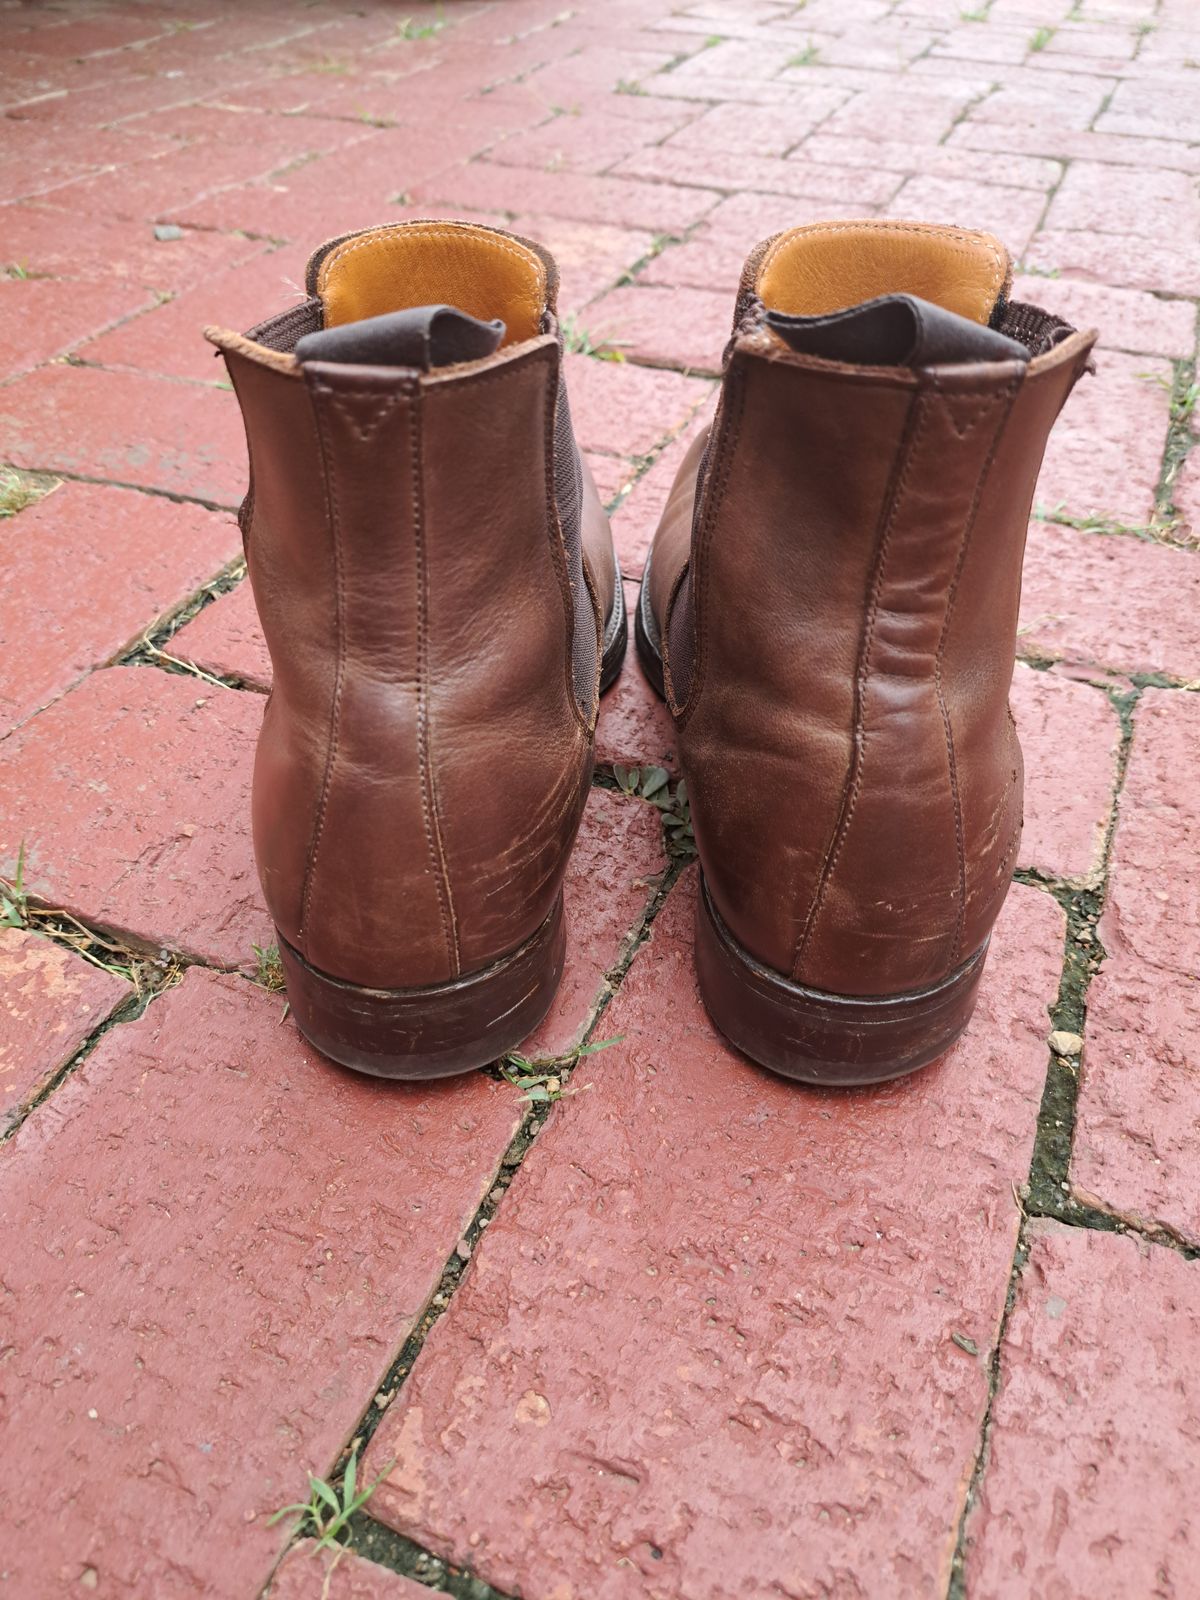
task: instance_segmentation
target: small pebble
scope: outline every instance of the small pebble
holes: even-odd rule
[[[1067,1057],[1075,1057],[1081,1053],[1083,1046],[1083,1040],[1081,1036],[1071,1032],[1057,1030],[1051,1033],[1048,1041],[1051,1048],[1056,1054]]]
[[[183,231],[180,226],[173,224],[157,224],[154,229],[154,238],[160,242],[172,242],[182,239]]]

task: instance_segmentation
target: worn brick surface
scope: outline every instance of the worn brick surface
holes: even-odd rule
[[[574,429],[582,449],[633,458],[649,455],[670,436],[677,432],[709,397],[711,385],[700,379],[623,363],[569,356],[565,363]],[[603,301],[595,308],[598,321],[591,331],[598,340],[610,332],[605,308],[610,302]]]
[[[713,404],[706,403],[688,426],[666,447],[615,508],[611,521],[614,539],[622,572],[627,577],[640,577],[657,527],[684,458],[698,434],[710,426]]]
[[[666,868],[660,814],[649,804],[596,789],[590,795],[581,830],[571,856],[565,888],[565,908],[568,920],[567,956],[562,982],[549,1015],[521,1048],[530,1057],[558,1055],[579,1042],[597,1004],[608,990],[605,975],[616,965],[627,943],[640,931],[642,918]]]
[[[1097,373],[1083,378],[1070,397],[1049,440],[1037,487],[1036,502],[1047,510],[1084,517],[1096,514],[1123,524],[1142,525],[1151,519],[1170,419],[1169,410],[1172,368],[1163,361],[1106,351],[1097,358]]]
[[[1093,686],[1017,665],[1010,698],[1025,759],[1025,822],[1019,857],[1020,865],[1077,885],[1094,887],[1102,870],[1104,842],[1111,815],[1121,734],[1117,713],[1105,694]]]
[[[1194,696],[1150,689],[1137,708],[1131,758],[1121,798],[1108,896],[1099,932],[1108,957],[1089,989],[1088,1013],[1071,1180],[1078,1193],[1121,1214],[1169,1227],[1200,1243],[1200,1178],[1195,1157],[1200,1099],[1200,883],[1195,866],[1200,846],[1200,810],[1193,765],[1200,735],[1200,704]]]
[[[176,292],[208,274],[260,253],[266,246],[243,237],[188,230],[178,239],[157,240],[152,222],[130,223],[91,218],[86,230],[72,229],[69,210],[57,206],[51,196],[45,204],[8,205],[4,211],[4,263],[18,266],[36,282],[45,276],[84,283],[113,279],[126,285],[166,294]]]
[[[1013,298],[1036,304],[1065,318],[1079,328],[1092,327],[1100,332],[1101,346],[1131,352],[1180,359],[1191,356],[1196,342],[1196,312],[1189,302],[1162,298],[1140,290],[1119,288],[1073,279],[1018,275],[1013,282]]]
[[[717,291],[683,287],[672,289],[634,284],[618,287],[595,302],[588,310],[589,323],[607,340],[627,356],[647,363],[687,368],[694,373],[719,375],[722,352],[729,336],[733,299],[727,287]]]
[[[81,360],[102,365],[133,368],[211,383],[227,381],[226,371],[213,347],[203,339],[203,329],[211,323],[241,332],[305,299],[305,257],[294,248],[257,256],[247,262],[208,277],[168,302],[85,344],[76,353]]]
[[[271,684],[271,665],[258,617],[250,584],[244,581],[206,606],[174,635],[165,648],[175,659],[190,663],[209,673],[237,679],[248,687],[267,691]]]
[[[128,983],[85,960],[82,956],[32,931],[0,927],[0,1132],[19,1106],[31,1099],[68,1061],[96,1027],[132,992]]]
[[[181,604],[240,552],[240,534],[232,517],[126,490],[68,481],[23,511],[5,525],[5,584],[11,597],[24,596],[23,615],[13,603],[0,610],[0,734],[73,685],[85,672],[122,652],[159,618]]]
[[[307,1494],[307,1470],[325,1475],[438,1281],[444,1263],[491,1181],[520,1109],[514,1092],[477,1075],[450,1084],[403,1088],[331,1068],[280,1023],[281,1000],[237,978],[194,971],[134,1023],[115,1028],[4,1149],[0,1201],[6,1245],[4,1459],[25,1463],[6,1483],[5,1576],[14,1595],[92,1592],[99,1596],[257,1595],[287,1534],[267,1521],[274,1508]]]
[[[111,280],[84,284],[45,278],[0,278],[0,380],[7,379],[75,348],[90,336],[154,304],[152,297],[143,289],[122,286]]]
[[[368,1451],[368,1467],[397,1462],[372,1504],[373,1513],[528,1600],[561,1595],[723,1598],[784,1585],[793,1593],[943,1593],[988,1394],[986,1355],[996,1339],[1019,1216],[1013,1186],[1026,1172],[1046,1060],[1047,1008],[1057,988],[1063,920],[1052,900],[1031,889],[1014,890],[1000,927],[978,1014],[965,1041],[939,1066],[902,1084],[855,1096],[806,1092],[735,1059],[715,1038],[693,987],[690,879],[661,912],[604,1025],[627,1040],[587,1063],[592,1089],[558,1109],[528,1158],[448,1314],[435,1327],[404,1391]]]
[[[967,1592],[980,1600],[1097,1600],[1101,1596],[1188,1595],[1194,1586],[1193,1531],[1200,1476],[1195,1440],[1200,1428],[1200,1392],[1192,1365],[1178,1358],[1200,1337],[1200,1274],[1179,1254],[1129,1238],[1037,1222],[1031,1225],[1031,1250],[1004,1339],[988,1464],[977,1509],[968,1524]],[[1136,1494],[1136,1517],[1131,1522],[1130,1493]]]
[[[0,458],[17,466],[156,489],[223,506],[237,505],[244,491],[246,475],[244,434],[232,392],[133,373],[105,372],[83,367],[56,365],[37,370],[0,389]]]
[[[253,747],[262,715],[262,698],[210,686],[192,677],[127,666],[98,672],[0,744],[0,869],[9,873],[22,840],[27,848],[26,878],[31,892],[50,904],[113,928],[154,947],[167,946],[230,966],[253,963],[251,945],[273,943],[270,920],[260,898],[250,842],[249,789]]]
[[[1025,563],[1018,646],[1021,653],[1046,656],[1072,663],[1098,664],[1127,672],[1158,672],[1189,681],[1200,676],[1200,639],[1194,622],[1200,602],[1200,569],[1194,552],[1175,549],[1130,536],[1098,534],[1035,521],[1030,526]]]
[[[314,1541],[308,1540],[300,1543],[284,1558],[267,1592],[269,1600],[428,1600],[429,1588],[349,1552],[338,1555],[331,1551],[318,1549]]]

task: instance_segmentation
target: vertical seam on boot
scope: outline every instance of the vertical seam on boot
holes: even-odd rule
[[[958,901],[955,931],[950,957],[951,967],[960,961],[965,929],[967,897],[965,834],[956,753],[950,716],[943,685],[943,662],[961,578],[969,551],[983,493],[1024,372],[1024,367],[1007,385],[1006,402],[988,452],[976,481],[947,598],[946,611],[935,657],[935,691],[942,718],[946,743],[954,818],[958,868]],[[935,376],[933,384],[935,391],[942,395]]]
[[[911,401],[904,429],[877,526],[876,541],[867,614],[861,636],[855,682],[852,758],[834,828],[828,845],[810,906],[799,935],[792,964],[792,976],[798,979],[802,962],[813,934],[846,839],[862,786],[866,739],[863,725],[870,674],[870,660],[889,545],[915,452],[915,446],[926,419],[926,395],[918,390]]]
[[[321,405],[314,401],[312,407],[319,444],[325,485],[327,513],[333,534],[335,582],[336,661],[333,698],[331,703],[329,742],[316,814],[307,858],[298,937],[303,941],[301,953],[308,954],[308,927],[319,849],[322,838],[339,745],[341,708],[345,673],[344,576],[340,511]],[[322,385],[314,383],[312,393],[325,398],[331,392]]]
[[[422,466],[422,396],[414,393],[410,414],[410,437],[414,539],[417,568],[417,668],[418,690],[417,732],[423,820],[438,895],[439,909],[452,977],[462,973],[456,920],[439,818],[436,785],[430,753],[428,706],[429,676],[428,651],[428,575],[426,558]]]

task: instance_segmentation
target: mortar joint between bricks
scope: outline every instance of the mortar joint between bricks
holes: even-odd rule
[[[336,1481],[353,1453],[361,1460],[384,1415],[400,1394],[434,1324],[447,1312],[473,1258],[479,1240],[496,1215],[511,1184],[547,1120],[550,1104],[531,1104],[525,1110],[481,1202],[445,1264],[436,1287],[410,1333],[376,1387],[372,1397],[339,1454],[330,1477]],[[510,1600],[468,1573],[460,1573],[402,1536],[394,1534],[360,1511],[351,1528],[362,1528],[375,1554],[354,1542],[352,1548],[389,1566],[397,1559],[417,1564],[393,1568],[434,1588],[439,1587],[463,1600]],[[654,921],[688,863],[682,860],[670,860],[615,964],[605,974],[604,986],[583,1031],[579,1045],[540,1065],[560,1065],[562,1089],[566,1090],[582,1058],[582,1048],[597,1042],[598,1027],[642,946],[649,940]],[[434,1563],[436,1581],[415,1568]],[[493,1077],[499,1075],[499,1063],[483,1070]],[[296,1532],[286,1548],[290,1549],[301,1537]],[[379,1551],[391,1554],[384,1560]]]

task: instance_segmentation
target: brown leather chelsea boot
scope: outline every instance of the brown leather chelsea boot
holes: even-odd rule
[[[749,1056],[783,1074],[815,1084],[883,1081],[928,1063],[948,1048],[970,1020],[992,927],[1015,869],[1022,819],[1022,757],[1008,705],[1027,521],[1048,431],[1088,360],[1093,339],[1038,308],[1009,301],[1009,258],[994,238],[949,227],[857,221],[797,227],[758,246],[744,271],[715,423],[683,463],[651,550],[637,617],[638,653],[674,715],[702,872],[696,960],[703,996],[716,1025]]]
[[[326,244],[309,263],[306,301],[243,335],[208,329],[223,354],[245,418],[251,479],[241,515],[251,581],[274,669],[252,783],[254,841],[262,888],[277,930],[292,1012],[306,1037],[333,1060],[382,1077],[431,1078],[476,1068],[517,1045],[547,1012],[561,974],[564,947],[562,879],[590,786],[598,695],[618,674],[626,638],[621,587],[606,517],[573,435],[563,382],[554,261],[538,245],[481,225],[427,221],[379,227]]]

